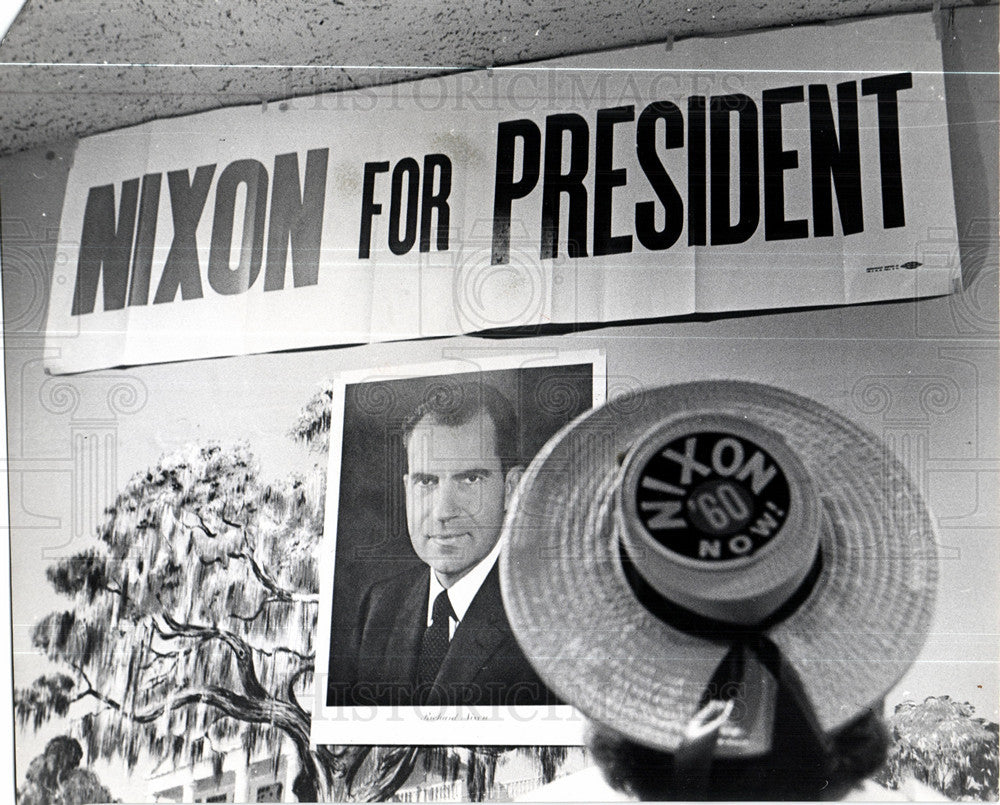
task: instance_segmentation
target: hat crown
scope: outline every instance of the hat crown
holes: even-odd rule
[[[806,576],[818,552],[821,508],[807,470],[779,434],[750,420],[727,413],[707,411],[667,419],[650,429],[628,453],[619,476],[616,499],[618,534],[634,568],[661,596],[702,616],[739,624],[757,624],[786,602]]]

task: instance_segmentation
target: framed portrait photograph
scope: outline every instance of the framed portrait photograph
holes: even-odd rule
[[[577,743],[581,737],[581,717],[547,688],[523,654],[507,622],[501,597],[498,559],[504,546],[503,523],[526,465],[553,434],[605,398],[604,356],[591,352],[508,355],[470,360],[464,356],[436,363],[342,373],[334,382],[323,554],[320,563],[322,583],[317,658],[329,664],[318,670],[312,740],[318,743],[431,743],[489,738],[496,743]]]

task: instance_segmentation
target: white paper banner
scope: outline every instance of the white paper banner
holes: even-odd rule
[[[610,321],[729,311],[857,303],[949,293],[959,268],[940,48],[929,14],[659,45],[445,77],[158,121],[80,141],[67,188],[47,327],[48,369],[61,374],[110,366],[562,323]]]

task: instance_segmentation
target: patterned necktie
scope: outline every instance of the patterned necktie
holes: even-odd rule
[[[432,623],[425,631],[422,638],[418,663],[417,684],[421,686],[429,684],[433,682],[447,652],[449,643],[449,619],[454,616],[447,590],[442,590],[435,598],[432,611]]]

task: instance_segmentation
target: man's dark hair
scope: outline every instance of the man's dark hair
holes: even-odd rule
[[[429,423],[452,427],[464,425],[481,412],[485,412],[494,425],[496,446],[504,476],[515,466],[520,463],[518,428],[514,410],[510,402],[497,388],[482,380],[469,381],[443,381],[430,387],[425,394],[423,400],[404,421],[402,435],[404,446],[408,447],[410,438],[417,425],[426,419]]]
[[[798,741],[795,735],[782,735],[783,749],[761,758],[732,759],[720,758],[713,760],[707,787],[691,782],[675,771],[672,754],[640,745],[605,727],[594,725],[588,739],[588,746],[609,784],[616,789],[643,800],[799,800],[838,800],[876,771],[885,761],[889,744],[888,732],[881,718],[873,711],[868,711],[832,736],[832,750],[822,754],[803,748],[811,745],[806,741]]]

